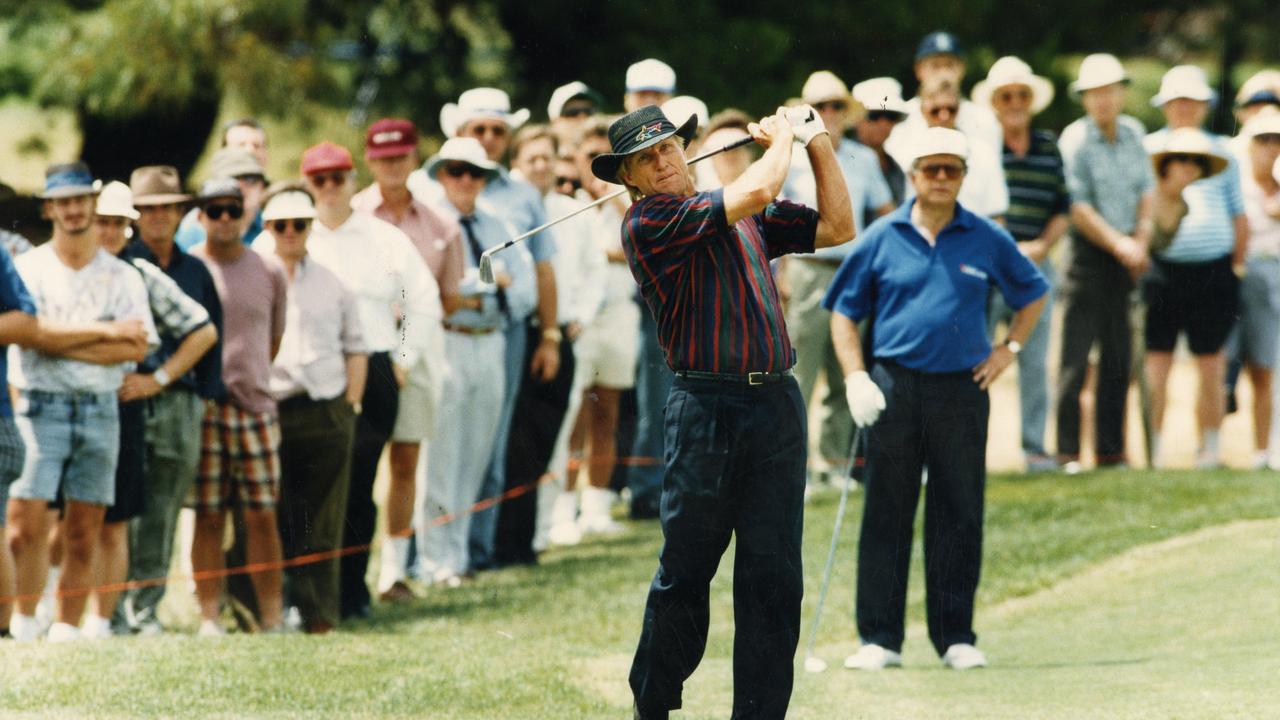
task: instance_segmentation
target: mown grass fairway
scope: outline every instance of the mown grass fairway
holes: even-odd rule
[[[824,675],[797,674],[791,718],[1274,718],[1280,690],[1280,481],[1274,473],[1110,472],[1068,477],[995,476],[989,484],[986,559],[976,627],[993,667],[965,674],[943,670],[923,634],[920,575],[913,576],[905,669],[869,675],[844,671],[839,663],[855,646],[850,610],[860,501],[853,495],[817,650],[832,666]],[[374,621],[325,636],[231,636],[217,641],[181,636],[65,646],[0,644],[0,718],[192,717],[207,718],[630,718],[626,674],[660,537],[656,525],[643,525],[620,537],[547,554],[541,568],[493,573],[457,591],[434,591],[416,605],[378,610]],[[713,630],[706,659],[686,688],[684,718],[725,718],[730,710],[732,626],[731,563],[726,562],[713,587]],[[828,490],[809,505],[806,522],[807,634],[838,497]]]

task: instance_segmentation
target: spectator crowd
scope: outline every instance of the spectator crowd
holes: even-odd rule
[[[11,392],[0,395],[0,633],[21,640],[65,641],[167,631],[159,610],[175,553],[190,561],[203,636],[225,634],[229,599],[248,609],[240,624],[264,632],[326,632],[372,608],[463,585],[480,572],[535,563],[541,550],[621,531],[614,512],[656,519],[662,487],[663,410],[673,377],[623,251],[620,228],[632,199],[591,172],[592,159],[611,150],[609,103],[600,92],[576,80],[555,89],[540,123],[497,88],[472,88],[439,110],[444,145],[425,159],[414,123],[389,117],[368,126],[363,149],[321,141],[303,152],[295,179],[267,178],[268,133],[252,118],[231,122],[194,195],[171,166],[138,167],[127,182],[102,182],[81,162],[51,165],[41,197],[53,236],[37,248],[13,235],[0,251],[0,358]],[[916,97],[906,98],[894,77],[846,80],[827,70],[812,73],[791,103],[813,106],[834,144],[859,234],[913,199],[912,163],[931,128],[957,129],[969,143],[963,167],[937,166],[945,180],[963,176],[959,206],[1001,224],[1054,289],[1026,343],[1007,343],[1018,364],[1020,442],[1028,472],[1080,472],[1082,428],[1092,427],[1097,466],[1127,466],[1125,419],[1129,385],[1142,380],[1152,464],[1162,465],[1172,354],[1183,336],[1197,368],[1198,467],[1221,466],[1220,429],[1241,372],[1250,378],[1256,468],[1280,468],[1280,445],[1273,436],[1273,374],[1280,339],[1280,71],[1258,72],[1233,99],[1238,133],[1224,138],[1202,129],[1219,97],[1198,66],[1174,66],[1151,99],[1167,123],[1152,132],[1123,112],[1131,77],[1114,55],[1090,54],[1067,89],[1082,115],[1056,135],[1035,122],[1055,96],[1055,85],[1017,57],[999,58],[964,97],[965,53],[954,35],[933,32],[915,52]],[[774,262],[801,391],[819,433],[809,469],[811,487],[833,480],[847,466],[855,425],[823,298],[859,240]],[[677,93],[676,71],[648,58],[625,72],[624,111],[657,104],[678,125],[697,116],[689,157],[748,137],[753,117]],[[724,186],[745,172],[759,150],[747,144],[693,166],[698,190]],[[808,158],[796,152],[781,196],[812,207],[817,191]],[[1016,315],[993,287],[986,311],[991,338]],[[1053,302],[1061,304],[1056,388],[1049,385]],[[493,256],[493,283],[478,272],[483,252],[526,233],[529,239]],[[387,489],[379,514],[374,487],[385,454]],[[184,507],[195,519],[189,546],[177,533]],[[1092,386],[1094,419],[1082,418],[1080,397]],[[875,326],[864,321],[859,328],[868,358]],[[358,177],[353,151],[362,152],[370,178]],[[1049,413],[1056,413],[1056,439],[1046,437]],[[248,584],[225,581],[245,565]]]

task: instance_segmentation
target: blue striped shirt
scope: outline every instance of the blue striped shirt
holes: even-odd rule
[[[1183,191],[1183,198],[1189,208],[1168,248],[1159,254],[1160,259],[1172,262],[1196,263],[1219,259],[1231,253],[1235,242],[1234,219],[1245,214],[1239,168],[1235,158],[1220,138],[1210,135],[1215,151],[1228,159],[1228,166],[1219,174],[1194,182]],[[1143,143],[1149,153],[1159,152],[1163,149],[1169,129],[1164,128],[1148,135]]]

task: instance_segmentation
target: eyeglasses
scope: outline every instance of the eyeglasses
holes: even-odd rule
[[[467,174],[473,179],[479,180],[484,178],[486,174],[484,170],[471,165],[462,164],[445,165],[445,173],[452,178],[460,178]]]
[[[308,229],[311,221],[306,219],[295,219],[291,220],[279,219],[270,222],[269,227],[277,234],[284,234],[291,226],[296,233],[302,233]]]
[[[930,164],[917,167],[915,171],[927,178],[937,178],[940,176],[948,180],[954,180],[959,178],[966,172],[966,167],[962,165],[939,163],[937,164]]]
[[[816,111],[822,112],[827,110],[831,110],[841,112],[847,109],[848,105],[845,101],[839,100],[835,100],[831,101],[824,101],[812,104]]]
[[[561,117],[571,118],[582,117],[587,117],[593,115],[596,111],[593,106],[583,105],[563,108],[560,113]]]
[[[336,186],[342,186],[346,181],[348,175],[346,171],[336,171],[328,173],[319,173],[308,175],[306,180],[317,188],[322,188],[331,183]]]
[[[934,106],[928,109],[927,114],[931,117],[937,118],[941,116],[944,112],[953,117],[957,114],[959,107],[958,105],[942,105]]]
[[[1008,103],[1015,100],[1028,101],[1032,98],[1032,90],[1025,88],[1002,90],[995,95],[996,99],[1001,102]]]
[[[576,178],[557,176],[555,179],[555,184],[557,188],[568,185],[575,192],[583,187],[581,180]]]
[[[470,136],[480,137],[489,134],[499,137],[507,135],[508,129],[505,124],[472,124],[467,127],[464,134]]]
[[[213,204],[203,207],[203,213],[212,220],[216,221],[221,219],[224,213],[232,220],[238,220],[243,216],[244,212],[243,206],[238,204]]]
[[[894,111],[884,110],[872,110],[867,112],[866,119],[873,122],[885,120],[896,121],[902,119],[903,115]]]
[[[103,226],[118,227],[122,227],[128,224],[128,218],[116,216],[97,215],[94,220],[95,224]]]

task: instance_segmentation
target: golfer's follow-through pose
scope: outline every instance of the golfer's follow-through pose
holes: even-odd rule
[[[682,684],[699,663],[706,644],[709,619],[709,584],[732,535],[737,537],[734,577],[735,637],[733,718],[783,718],[792,689],[793,659],[799,635],[802,588],[801,538],[806,459],[806,409],[790,370],[795,361],[768,261],[788,253],[807,253],[852,239],[854,226],[842,174],[820,118],[808,106],[784,110],[751,126],[751,134],[766,151],[741,177],[722,189],[696,193],[683,148],[696,129],[696,117],[677,128],[656,106],[646,106],[615,121],[609,131],[613,153],[596,157],[591,168],[599,178],[627,185],[634,202],[623,220],[622,241],[632,273],[658,326],[658,338],[676,378],[665,409],[665,469],[660,514],[665,539],[647,601],[642,632],[630,676],[638,718],[667,718],[668,710],[681,707]],[[776,200],[790,165],[793,139],[805,144],[817,181],[818,210]]]

